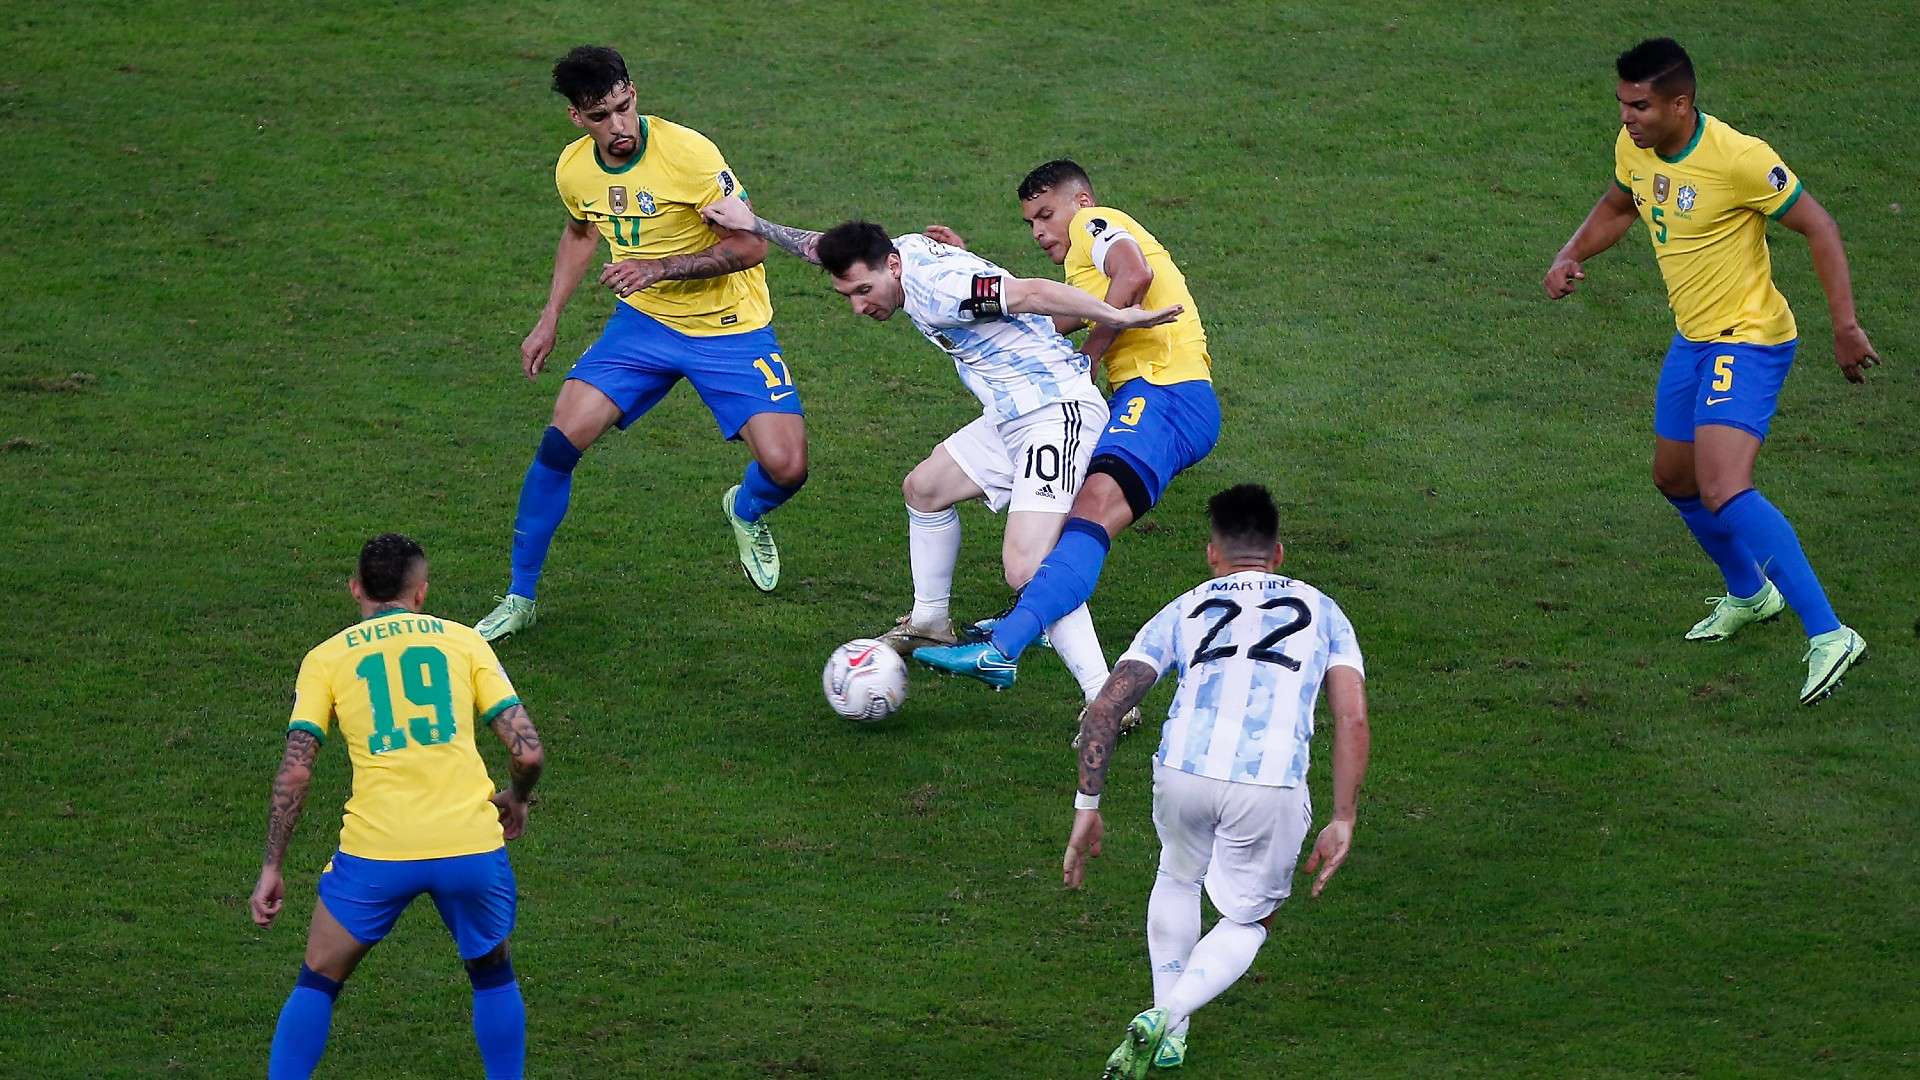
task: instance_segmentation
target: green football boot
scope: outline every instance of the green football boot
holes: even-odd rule
[[[1777,588],[1769,581],[1757,596],[1744,600],[1730,596],[1710,597],[1705,602],[1714,608],[1709,615],[1694,625],[1685,635],[1687,641],[1723,641],[1747,625],[1770,620],[1778,616],[1785,606],[1784,598]]]
[[[493,642],[534,626],[536,619],[536,601],[514,594],[509,594],[503,597],[495,597],[499,605],[476,625],[475,629],[485,641]]]
[[[1162,1070],[1180,1068],[1184,1063],[1184,1054],[1186,1043],[1186,1036],[1182,1033],[1169,1033],[1162,1042],[1153,1059],[1153,1068]]]
[[[735,485],[723,495],[722,506],[735,537],[741,564],[749,580],[762,592],[772,592],[777,585],[780,572],[779,554],[770,528],[764,520],[750,523],[739,518],[734,511],[735,501],[741,486]]]
[[[1169,1015],[1166,1009],[1154,1008],[1139,1013],[1127,1026],[1125,1041],[1111,1054],[1101,1075],[1102,1080],[1144,1080],[1162,1043],[1167,1035]]]
[[[1864,657],[1867,647],[1865,641],[1857,632],[1843,625],[1836,630],[1810,638],[1808,650],[1803,658],[1808,664],[1808,674],[1800,695],[1801,705],[1811,705],[1828,696],[1839,686],[1842,676]]]

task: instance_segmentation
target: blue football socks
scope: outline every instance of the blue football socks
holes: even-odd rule
[[[775,483],[756,461],[750,461],[745,471],[739,491],[735,496],[734,513],[744,522],[753,523],[791,498],[804,484],[804,476],[801,484],[788,488]]]
[[[1689,528],[1701,547],[1721,570],[1730,596],[1739,599],[1749,599],[1758,595],[1765,587],[1766,579],[1760,572],[1756,559],[1725,522],[1706,508],[1698,496],[1683,498],[1668,498]]]
[[[269,1066],[269,1080],[308,1080],[324,1054],[334,1003],[343,985],[312,970],[303,964],[294,988],[282,1008],[273,1036]]]
[[[1750,488],[1735,495],[1719,508],[1716,515],[1736,539],[1761,560],[1767,574],[1802,621],[1806,633],[1811,637],[1838,629],[1840,623],[1802,548],[1795,532],[1785,517],[1757,490]]]
[[[509,592],[531,600],[536,598],[535,592],[552,539],[566,513],[570,496],[572,474],[583,454],[557,428],[549,426],[524,479],[515,521],[512,554],[512,578]]]
[[[1088,601],[1094,591],[1112,541],[1104,528],[1091,520],[1075,517],[1068,520],[1060,538],[1028,583],[1013,611],[1001,620],[991,635],[992,644],[1010,659],[1014,659],[1050,625]]]
[[[526,1016],[523,998],[510,961],[469,973],[473,987],[472,1010],[472,1027],[482,1058],[487,1080],[521,1080],[523,1075],[526,1039]]]

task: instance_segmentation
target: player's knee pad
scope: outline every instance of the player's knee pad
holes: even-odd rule
[[[473,990],[480,991],[504,986],[513,982],[516,976],[506,943],[502,942],[499,946],[481,957],[466,961],[465,965]]]
[[[1121,489],[1135,520],[1145,516],[1152,508],[1152,502],[1147,485],[1130,463],[1117,455],[1104,453],[1094,456],[1087,469],[1087,477],[1102,474],[1110,476]]]
[[[547,468],[563,473],[570,473],[581,459],[583,452],[574,446],[558,427],[548,426],[536,454],[536,461]]]
[[[331,999],[337,999],[344,985],[344,980],[336,980],[314,971],[303,962],[296,980],[296,986],[317,990],[325,994]]]

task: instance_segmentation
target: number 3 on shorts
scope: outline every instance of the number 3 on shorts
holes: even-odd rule
[[[1143,415],[1147,403],[1145,398],[1137,396],[1128,400],[1125,412],[1119,418],[1120,422],[1129,426],[1136,426]]]
[[[793,385],[789,371],[780,354],[774,353],[768,358],[756,358],[752,365],[759,370],[765,379],[765,386],[769,389]],[[774,371],[778,366],[778,374]]]

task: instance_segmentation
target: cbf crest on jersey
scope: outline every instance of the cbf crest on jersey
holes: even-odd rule
[[[644,190],[638,193],[637,200],[638,209],[641,214],[647,216],[654,215],[657,210],[656,203],[651,193]]]
[[[1664,204],[1668,198],[1670,187],[1670,178],[1664,174],[1656,174],[1654,178],[1653,191],[1653,197],[1656,204]]]
[[[1684,184],[1676,192],[1676,208],[1680,215],[1689,215],[1697,202],[1697,191],[1692,185]]]
[[[617,215],[622,214],[627,210],[627,189],[623,186],[610,186],[607,193],[610,213]]]

